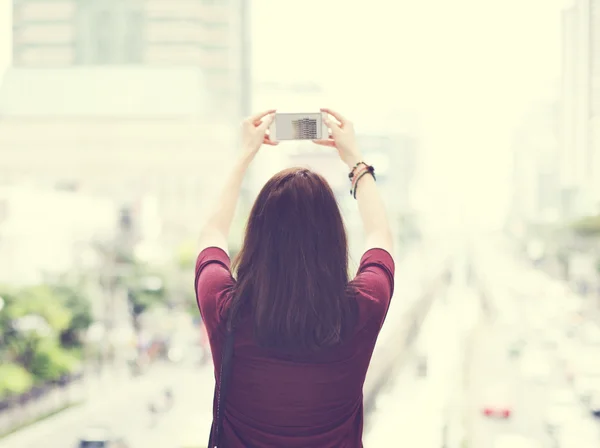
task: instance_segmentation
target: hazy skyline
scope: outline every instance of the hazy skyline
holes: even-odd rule
[[[419,191],[421,207],[437,210],[443,204],[452,208],[467,207],[490,221],[497,220],[506,206],[509,183],[512,132],[519,118],[533,103],[558,97],[558,80],[560,76],[560,9],[567,3],[563,0],[497,1],[458,0],[451,2],[440,0],[412,0],[356,2],[305,0],[300,9],[287,0],[272,1],[255,0],[252,4],[253,71],[255,80],[314,81],[327,89],[326,102],[351,116],[384,115],[393,110],[411,110],[419,117],[425,172]],[[10,0],[0,0],[0,72],[10,56]]]
[[[385,1],[356,2],[305,0],[303,8],[293,10],[293,20],[283,20],[292,10],[288,1],[273,2],[258,0],[253,3],[254,74],[257,79],[277,79],[314,80],[324,85],[334,106],[353,114],[363,114],[365,110],[412,109],[419,117],[426,175],[420,190],[421,207],[436,210],[444,206],[474,210],[471,214],[489,223],[498,221],[506,208],[510,169],[512,131],[525,110],[535,102],[558,97],[558,80],[560,76],[560,10],[566,4],[562,0],[496,1],[463,0]]]

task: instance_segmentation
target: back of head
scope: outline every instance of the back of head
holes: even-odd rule
[[[229,316],[233,326],[244,313],[253,317],[256,339],[261,346],[289,350],[316,350],[340,343],[353,326],[354,306],[347,293],[348,277],[348,254],[347,239],[341,215],[332,190],[323,177],[307,169],[293,168],[279,172],[266,183],[256,199],[248,221],[243,246],[234,263],[237,274],[237,284],[229,306]]]

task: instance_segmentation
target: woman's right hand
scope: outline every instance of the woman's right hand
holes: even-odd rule
[[[339,113],[327,108],[322,108],[321,111],[326,113],[328,117],[324,118],[324,123],[331,131],[328,139],[312,140],[317,144],[330,147],[335,147],[338,151],[340,157],[345,164],[351,169],[358,163],[362,161],[362,157],[358,148],[353,124]],[[336,120],[331,120],[332,116]]]

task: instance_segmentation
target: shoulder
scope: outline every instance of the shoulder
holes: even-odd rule
[[[197,257],[195,273],[195,290],[197,302],[202,318],[209,334],[220,321],[220,317],[223,306],[235,282],[230,271],[230,259],[227,253],[223,249],[216,247],[208,247],[201,251]]]
[[[351,282],[351,286],[357,297],[359,308],[360,319],[364,321],[374,321],[378,326],[382,325],[388,310],[394,290],[395,263],[393,257],[386,250],[378,248],[373,248],[366,251],[362,256],[356,276]]]

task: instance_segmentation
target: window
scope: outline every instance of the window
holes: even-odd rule
[[[111,62],[113,58],[112,37],[115,34],[113,17],[111,15],[109,11],[100,11],[95,18],[94,23],[94,31],[92,35],[95,40],[95,59],[98,64],[107,64]]]
[[[144,18],[142,12],[138,11],[134,11],[129,13],[126,21],[125,40],[123,44],[124,52],[124,58],[126,63],[132,63],[141,62],[143,58],[143,34]]]

